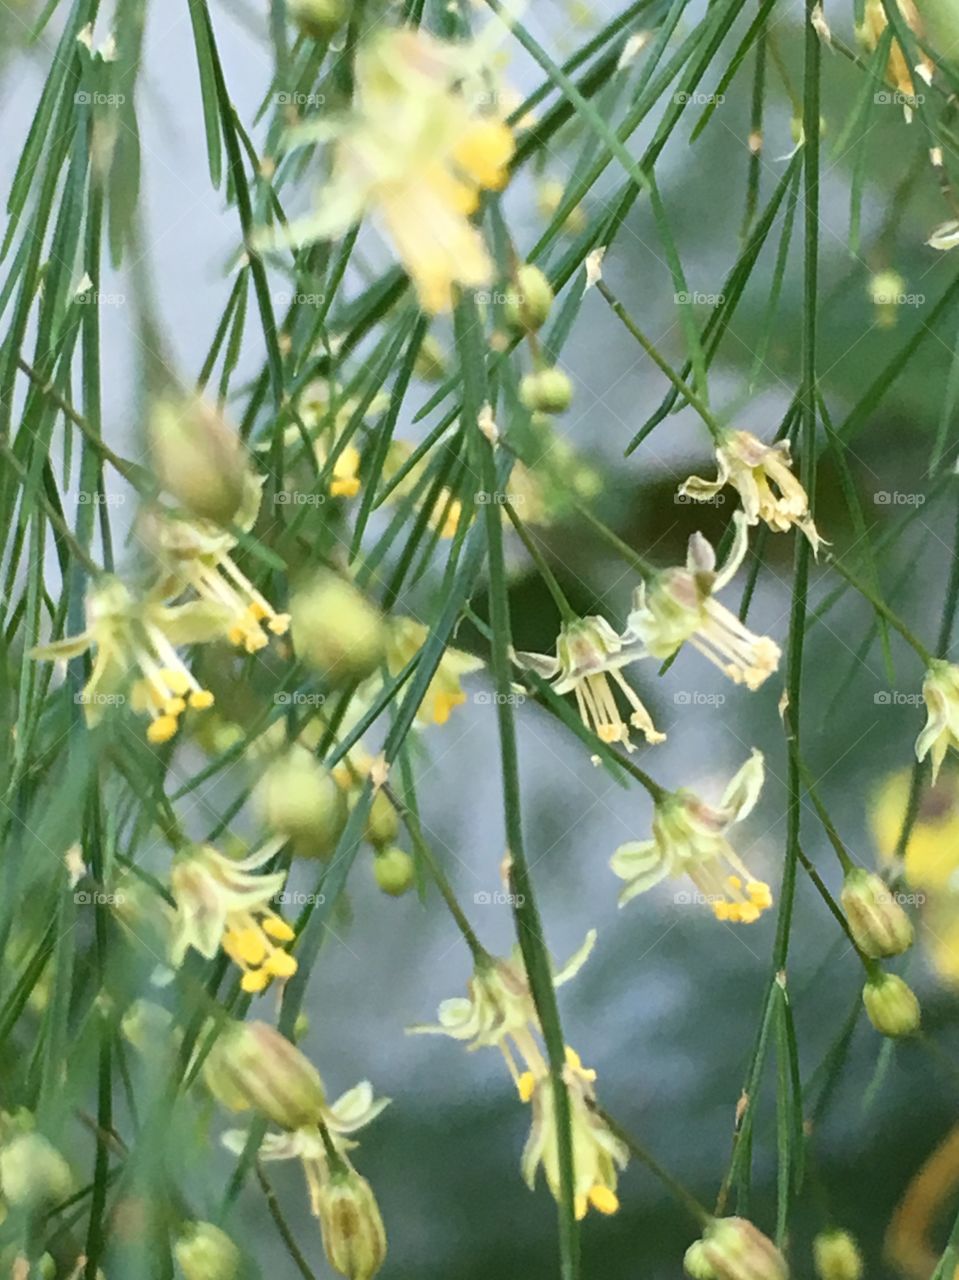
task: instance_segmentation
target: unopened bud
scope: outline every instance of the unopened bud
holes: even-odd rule
[[[238,435],[212,406],[198,396],[166,396],[155,401],[150,410],[148,432],[152,461],[160,485],[194,516],[227,525],[236,515],[251,474],[245,449]]]
[[[254,792],[254,801],[267,828],[273,833],[293,840],[297,855],[311,857],[325,857],[333,850],[346,821],[347,811],[345,796],[327,769],[303,747],[295,747],[269,765]]]
[[[887,885],[880,876],[863,868],[855,868],[846,875],[841,894],[841,900],[852,935],[859,949],[870,958],[888,957],[900,954],[909,948],[913,941],[913,928],[908,916]]]
[[[344,22],[348,13],[348,0],[288,0],[287,8],[290,16],[304,34],[318,40],[328,39]]]
[[[546,322],[554,301],[554,292],[545,274],[537,267],[530,264],[523,264],[516,273],[514,292],[510,293],[505,309],[505,318],[511,328],[526,331],[536,331]]]
[[[365,835],[367,840],[378,850],[383,850],[395,840],[399,830],[399,818],[395,807],[386,792],[381,790],[374,793],[367,818]]]
[[[562,412],[569,408],[573,394],[572,382],[562,370],[554,367],[542,369],[526,375],[521,382],[519,390],[520,401],[528,410],[554,414]]]
[[[855,1240],[849,1232],[839,1229],[831,1229],[817,1235],[813,1242],[813,1253],[815,1269],[818,1280],[861,1280],[863,1272],[863,1259]]]
[[[324,571],[315,576],[312,581],[294,594],[290,605],[294,641],[299,654],[307,664],[319,672],[328,683],[335,685],[361,680],[372,674],[385,656],[385,625],[379,610],[349,581],[336,573]]]
[[[331,1267],[349,1280],[370,1280],[382,1266],[387,1248],[384,1226],[374,1194],[368,1182],[351,1169],[344,1173],[334,1173],[329,1183],[318,1192],[317,1205],[325,1251]]]
[[[683,1262],[683,1267],[686,1274],[692,1280],[717,1280],[717,1274],[704,1255],[705,1246],[703,1240],[696,1240],[686,1251]]]
[[[73,1188],[73,1179],[67,1162],[50,1142],[38,1132],[23,1132],[12,1138],[0,1151],[0,1186],[4,1200],[13,1207],[35,1210],[58,1203],[69,1196]]]
[[[702,1257],[713,1269],[718,1280],[788,1280],[788,1267],[782,1255],[772,1242],[748,1220],[736,1217],[713,1220],[704,1234]]]
[[[240,1252],[229,1237],[220,1229],[211,1223],[199,1221],[190,1224],[174,1245],[174,1255],[185,1280],[234,1280],[239,1274],[242,1260]]]
[[[218,1101],[232,1110],[252,1109],[281,1128],[291,1130],[316,1125],[323,1116],[325,1094],[320,1074],[300,1050],[270,1025],[257,1021],[234,1023],[219,1035],[205,1061],[203,1070],[206,1083]]]
[[[921,1014],[919,1002],[913,991],[903,979],[893,974],[881,974],[878,978],[867,981],[863,989],[863,1002],[870,1021],[876,1030],[886,1036],[896,1038],[910,1036],[919,1030]]]
[[[374,860],[374,873],[379,889],[392,896],[401,896],[409,890],[415,882],[415,864],[410,854],[396,846],[376,853]]]

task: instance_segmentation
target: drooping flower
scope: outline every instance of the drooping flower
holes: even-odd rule
[[[499,190],[506,185],[514,144],[512,130],[485,105],[497,97],[489,89],[473,92],[481,62],[479,46],[445,44],[422,31],[406,29],[381,32],[360,46],[354,65],[355,86],[352,115],[342,123],[306,124],[299,132],[304,139],[333,138],[333,169],[317,211],[279,232],[259,236],[259,245],[286,243],[296,246],[342,236],[369,211],[378,220],[413,281],[423,309],[433,314],[450,310],[453,284],[476,288],[492,281],[492,263],[479,230],[469,222],[484,190]]]
[[[296,959],[278,945],[294,940],[293,928],[272,909],[272,901],[285,885],[286,873],[254,874],[276,853],[276,843],[244,859],[231,859],[208,844],[191,846],[177,854],[170,873],[171,888],[177,909],[170,961],[178,967],[191,947],[210,960],[221,947],[243,972],[241,986],[248,994],[263,991],[274,978],[288,979],[297,969]]]
[[[785,532],[795,525],[805,534],[816,554],[821,541],[810,513],[808,496],[803,486],[793,473],[789,441],[782,440],[770,446],[765,444],[749,431],[727,431],[716,449],[717,477],[712,482],[692,475],[680,486],[679,493],[696,501],[709,501],[728,483],[738,491],[747,523],[752,527],[762,521],[774,532]]]
[[[490,958],[477,963],[468,985],[468,997],[444,1000],[438,1009],[439,1024],[413,1026],[410,1032],[442,1034],[467,1043],[467,1048],[496,1047],[501,1051],[521,1101],[532,1103],[533,1121],[521,1162],[522,1174],[532,1189],[537,1169],[542,1165],[552,1195],[560,1197],[559,1159],[552,1084],[542,1042],[539,1021],[518,946],[508,959]],[[617,1171],[626,1165],[628,1151],[593,1108],[595,1071],[584,1069],[576,1052],[567,1047],[564,1074],[570,1100],[575,1178],[574,1196],[577,1216],[582,1217],[590,1205],[604,1213],[614,1213],[618,1207],[616,1195]],[[596,938],[591,931],[580,949],[565,966],[553,973],[553,985],[558,986],[572,978],[588,957]]]
[[[750,813],[759,796],[764,780],[763,755],[757,750],[731,780],[718,806],[709,805],[686,788],[666,794],[655,803],[652,840],[626,843],[618,848],[610,861],[613,872],[627,883],[620,896],[620,906],[669,877],[687,876],[719,920],[740,923],[753,923],[772,903],[770,887],[750,873],[726,837],[730,828]]]
[[[155,592],[137,599],[117,577],[105,576],[89,591],[86,602],[86,629],[80,634],[33,648],[29,655],[37,660],[66,661],[93,649],[94,656],[91,674],[81,695],[87,722],[91,726],[100,721],[107,706],[123,701],[122,690],[129,686],[132,707],[151,716],[147,739],[156,744],[168,741],[178,729],[178,719],[187,706],[200,710],[212,706],[214,696],[201,686],[176,650],[179,646],[212,641],[222,632],[226,614],[219,603],[197,601],[171,605]]]
[[[265,1134],[258,1150],[259,1161],[299,1160],[305,1176],[313,1215],[319,1220],[325,1251],[331,1266],[350,1280],[371,1280],[386,1256],[386,1235],[371,1185],[354,1170],[347,1153],[358,1145],[349,1137],[376,1118],[389,1104],[389,1098],[375,1098],[370,1082],[362,1081],[334,1102],[323,1106],[319,1123],[287,1132]],[[223,1135],[223,1144],[236,1155],[244,1152],[249,1134],[241,1130],[231,1130]]]
[[[256,652],[269,644],[264,626],[277,637],[287,633],[290,623],[289,613],[279,613],[241,571],[230,554],[238,541],[233,534],[211,521],[187,518],[162,509],[154,509],[145,515],[142,525],[144,539],[157,555],[169,574],[168,586],[171,590],[192,588],[201,601],[217,608],[227,621],[220,631],[234,645],[243,646],[248,653]],[[262,481],[251,476],[234,524],[247,533],[254,526],[261,499]]]
[[[747,518],[741,511],[734,514],[735,537],[725,564],[717,571],[715,551],[701,533],[695,533],[689,540],[686,566],[667,569],[659,573],[648,587],[644,582],[636,590],[623,641],[627,645],[640,644],[645,652],[661,660],[669,658],[687,641],[734,681],[754,691],[779,667],[780,647],[769,637],[755,635],[729,610],[713,597],[731,580],[744,559],[748,546]]]
[[[480,658],[451,646],[446,649],[417,712],[417,721],[422,725],[442,725],[447,722],[452,710],[466,702],[467,696],[461,685],[462,677],[482,669],[484,664]],[[423,647],[429,635],[429,628],[413,619],[400,617],[392,619],[388,630],[386,650],[386,663],[391,676],[397,676]]]
[[[642,731],[648,744],[663,742],[666,735],[656,730],[650,714],[621,673],[621,667],[644,656],[637,642],[626,642],[602,616],[592,615],[564,624],[558,637],[555,656],[524,652],[515,654],[517,665],[531,669],[552,683],[556,694],[574,692],[580,716],[585,726],[606,743],[622,743],[629,751],[634,750],[627,725],[622,718],[609,682],[611,678],[624,694],[632,709],[628,723]]]
[[[596,1072],[583,1066],[578,1054],[567,1045],[563,1076],[569,1098],[574,1177],[574,1206],[577,1219],[584,1217],[589,1206],[608,1216],[619,1209],[619,1201],[616,1192],[618,1173],[628,1162],[628,1149],[594,1109]],[[542,1166],[551,1193],[559,1201],[561,1194],[558,1130],[556,1124],[553,1083],[548,1073],[529,1071],[521,1079],[521,1097],[532,1104],[532,1123],[521,1161],[521,1169],[528,1186],[533,1189],[538,1168]]]
[[[907,52],[894,33],[889,49],[885,72],[886,80],[907,100],[903,105],[907,121],[911,120],[911,104],[916,95],[914,72],[927,86],[932,81],[935,65],[929,56],[915,44],[917,59],[915,67],[910,69]],[[866,0],[862,25],[856,34],[870,52],[877,47],[888,24],[887,14],[882,0]],[[918,9],[913,0],[894,0],[904,25],[916,36],[924,36],[924,26]]]
[[[917,739],[915,746],[917,759],[921,762],[931,752],[932,766],[932,780],[934,785],[949,747],[959,748],[959,666],[940,660],[935,660],[926,673],[922,688],[922,692],[927,711],[927,722]]]

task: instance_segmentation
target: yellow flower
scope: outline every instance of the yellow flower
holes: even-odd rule
[[[190,847],[177,855],[171,870],[171,888],[177,909],[170,961],[178,967],[191,947],[210,960],[221,947],[243,972],[242,989],[250,994],[263,991],[274,978],[288,979],[297,969],[296,959],[277,945],[293,941],[293,928],[272,909],[272,901],[285,885],[286,872],[263,875],[252,874],[275,854],[278,844],[273,844],[243,860],[229,858],[208,845]]]
[[[176,650],[178,646],[208,642],[221,633],[226,617],[223,607],[213,602],[190,602],[172,606],[154,594],[137,600],[120,580],[106,575],[90,590],[86,601],[86,629],[78,635],[35,647],[29,655],[37,660],[68,660],[93,649],[93,668],[81,696],[88,725],[97,724],[108,706],[121,703],[132,672],[140,673],[130,689],[132,707],[152,717],[146,738],[156,744],[168,741],[178,729],[178,718],[188,705],[199,710],[213,705],[213,694],[202,688]]]
[[[452,711],[466,702],[467,696],[461,685],[462,676],[481,670],[484,664],[480,658],[449,646],[445,651],[435,674],[417,711],[417,721],[422,725],[442,725],[447,722]],[[427,626],[409,618],[393,619],[389,629],[386,658],[388,670],[392,676],[398,675],[415,656],[426,642],[429,632]]]
[[[809,501],[805,489],[793,473],[789,442],[784,440],[769,447],[748,431],[727,431],[716,450],[717,476],[713,482],[692,475],[680,486],[679,493],[696,501],[709,501],[727,484],[732,485],[739,493],[747,523],[752,527],[762,521],[773,531],[784,532],[793,526],[798,527],[810,541],[815,555],[821,541],[809,511]]]
[[[617,849],[610,863],[614,873],[627,883],[620,897],[620,906],[668,877],[689,876],[703,902],[709,904],[718,920],[740,923],[753,923],[773,904],[769,886],[751,875],[725,836],[729,828],[752,812],[764,782],[764,756],[757,750],[731,780],[718,807],[707,804],[691,791],[681,790],[667,794],[655,803],[652,840],[624,844]],[[690,894],[678,894],[677,901],[689,901]]]
[[[741,511],[734,514],[735,537],[726,563],[717,571],[715,551],[699,532],[689,539],[686,567],[668,569],[659,573],[648,588],[645,583],[637,587],[623,640],[628,646],[638,642],[647,654],[664,661],[669,658],[687,641],[734,681],[754,691],[777,669],[781,650],[770,637],[756,636],[731,611],[714,599],[714,595],[732,579],[748,550],[747,518]]]
[[[145,516],[142,525],[144,537],[169,572],[171,589],[192,589],[201,600],[221,611],[226,619],[221,631],[231,643],[253,653],[265,647],[269,641],[264,627],[277,636],[286,634],[290,624],[290,614],[279,613],[240,570],[230,554],[238,539],[212,522],[186,518],[162,509],[154,509]],[[235,522],[244,533],[253,528],[259,508],[262,480],[251,480]]]
[[[556,646],[556,656],[524,652],[514,654],[517,664],[535,671],[542,677],[553,682],[553,689],[558,695],[574,692],[580,716],[585,726],[606,743],[622,743],[630,751],[634,750],[628,728],[619,711],[609,681],[611,677],[632,707],[629,723],[642,731],[648,744],[663,742],[666,735],[657,731],[648,711],[622,675],[619,668],[645,655],[637,644],[625,642],[605,619],[596,614],[563,625]]]
[[[605,1215],[614,1214],[620,1206],[616,1191],[619,1170],[626,1166],[629,1151],[594,1109],[596,1072],[583,1066],[578,1054],[567,1045],[563,1076],[569,1098],[574,1177],[574,1206],[577,1219],[583,1218],[590,1206]],[[532,1124],[520,1165],[527,1185],[533,1188],[537,1170],[541,1165],[553,1198],[560,1199],[559,1145],[552,1082],[544,1063],[537,1072],[526,1072],[521,1079],[521,1098],[532,1103]]]
[[[522,1103],[533,1103],[533,1122],[521,1163],[524,1178],[532,1189],[538,1167],[542,1164],[551,1193],[558,1199],[560,1192],[557,1140],[551,1081],[541,1042],[539,1022],[519,947],[507,959],[489,958],[477,964],[469,982],[467,997],[444,1000],[438,1008],[438,1024],[411,1026],[410,1033],[442,1034],[467,1043],[467,1048],[496,1047],[501,1051]],[[577,1214],[582,1217],[590,1205],[605,1213],[615,1212],[619,1204],[615,1194],[617,1167],[624,1167],[629,1153],[593,1110],[595,1072],[586,1070],[573,1050],[567,1048],[564,1075],[570,1096]],[[553,971],[553,985],[559,987],[575,975],[586,961],[595,942],[595,931],[590,931],[582,946],[564,967]]]
[[[343,124],[305,125],[298,133],[303,139],[334,138],[333,170],[318,211],[280,232],[259,236],[261,247],[285,243],[298,247],[316,240],[341,237],[368,212],[376,217],[411,277],[423,308],[433,314],[450,310],[452,286],[478,287],[491,282],[493,266],[480,232],[468,219],[478,209],[481,191],[504,188],[514,148],[513,132],[502,120],[478,109],[490,91],[476,92],[479,46],[445,44],[421,31],[405,29],[379,33],[361,46],[356,57],[353,113]]]

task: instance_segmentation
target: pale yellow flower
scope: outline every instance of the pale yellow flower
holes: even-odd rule
[[[927,754],[931,754],[933,785],[936,781],[948,748],[959,749],[959,666],[937,659],[931,665],[925,676],[922,688],[923,697],[927,710],[927,722],[917,739],[915,746],[917,759],[922,762]]]
[[[805,489],[793,473],[789,442],[784,440],[768,446],[746,430],[727,431],[716,449],[717,477],[712,482],[692,475],[680,487],[680,494],[697,501],[710,501],[727,483],[738,491],[747,523],[752,527],[762,521],[773,531],[784,532],[795,526],[805,534],[816,554],[821,541],[809,511],[809,501]]]
[[[419,30],[397,29],[378,33],[361,46],[356,56],[353,112],[345,122],[302,127],[300,138],[331,138],[334,150],[332,176],[323,188],[317,211],[277,233],[269,232],[257,238],[262,247],[284,242],[295,246],[342,236],[368,212],[381,225],[413,281],[423,308],[433,314],[450,309],[453,285],[477,288],[492,281],[493,265],[479,230],[470,222],[484,190],[500,190],[506,183],[514,146],[512,131],[498,116],[484,112],[484,103],[496,95],[477,92],[478,49],[465,44],[446,44]]]
[[[481,659],[451,646],[446,649],[432,680],[417,711],[417,721],[422,725],[444,725],[453,710],[466,702],[467,696],[461,685],[462,677],[482,669],[484,664]],[[387,666],[392,677],[398,675],[415,656],[426,642],[429,632],[425,625],[410,618],[394,618],[389,626],[387,645]]]
[[[254,874],[276,853],[278,843],[244,859],[231,859],[209,845],[192,846],[177,854],[170,873],[171,887],[177,910],[171,949],[171,962],[178,967],[191,947],[207,959],[212,959],[220,948],[243,970],[242,989],[251,994],[264,990],[274,978],[287,979],[297,970],[296,959],[278,945],[293,941],[294,929],[272,909],[273,901],[286,882],[286,873]]]
[[[164,509],[155,508],[144,515],[141,526],[143,537],[167,570],[169,577],[165,585],[172,591],[192,590],[200,600],[219,610],[226,620],[220,632],[232,644],[243,647],[250,654],[268,645],[266,630],[277,636],[285,635],[290,625],[290,614],[277,612],[266,598],[241,571],[230,554],[238,542],[234,535],[210,521],[186,518]],[[246,533],[253,528],[260,505],[262,481],[251,477],[234,524]]]
[[[620,668],[646,655],[636,642],[627,643],[602,616],[592,615],[563,625],[557,640],[555,656],[524,652],[514,654],[516,663],[553,682],[553,690],[558,694],[574,693],[580,716],[585,726],[606,743],[621,743],[630,751],[634,750],[627,725],[622,718],[609,682],[616,684],[632,709],[628,723],[641,731],[649,743],[663,742],[666,735],[656,730],[649,712],[622,675]]]
[[[66,661],[91,650],[95,653],[91,674],[81,695],[87,723],[95,726],[109,706],[124,701],[123,690],[129,686],[132,707],[152,717],[146,736],[153,744],[168,741],[176,732],[180,715],[188,705],[199,710],[213,705],[213,695],[201,686],[176,650],[180,646],[211,641],[221,634],[227,618],[222,604],[212,601],[196,601],[172,605],[154,593],[137,599],[118,578],[105,576],[89,591],[86,602],[86,629],[80,634],[33,648],[29,656],[41,660]]]
[[[764,780],[763,754],[754,750],[749,760],[731,780],[718,806],[708,805],[693,792],[685,789],[666,794],[655,803],[652,840],[626,843],[617,849],[611,861],[612,870],[627,883],[620,896],[620,906],[669,877],[689,877],[703,903],[710,905],[717,920],[751,924],[773,903],[769,885],[753,877],[727,839],[727,831],[751,812],[759,796]],[[677,901],[690,901],[689,893],[677,894]]]
[[[699,532],[689,539],[686,567],[670,568],[659,573],[648,587],[645,583],[637,587],[623,640],[629,646],[639,643],[647,654],[664,661],[669,658],[687,641],[736,683],[743,684],[755,691],[778,667],[781,650],[771,638],[755,635],[728,609],[713,598],[732,578],[748,550],[747,517],[741,512],[734,513],[735,539],[725,564],[717,570],[714,550]]]

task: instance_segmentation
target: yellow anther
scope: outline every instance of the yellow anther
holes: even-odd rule
[[[600,1212],[606,1215],[611,1215],[619,1210],[619,1200],[611,1189],[601,1184],[596,1184],[590,1191],[588,1197],[590,1204]]]
[[[433,720],[435,724],[442,725],[447,722],[452,710],[456,707],[466,702],[466,693],[461,691],[455,691],[448,693],[437,693],[433,701]]]
[[[271,979],[269,974],[260,969],[245,972],[241,980],[241,987],[243,991],[249,994],[255,994],[263,991],[269,984]]]
[[[200,710],[210,708],[214,703],[214,694],[205,688],[192,691],[189,698],[189,704],[192,708]]]
[[[742,879],[737,875],[729,875],[726,882],[729,888],[734,891],[738,890],[742,888]]]
[[[186,709],[186,701],[181,697],[176,697],[167,700],[164,705],[164,713],[169,716],[177,717]]]
[[[529,1102],[535,1091],[535,1077],[531,1071],[526,1071],[521,1073],[517,1081],[517,1089],[521,1102]]]
[[[588,1197],[584,1194],[576,1194],[574,1201],[574,1206],[575,1216],[578,1221],[584,1218],[588,1207]]]
[[[259,966],[267,956],[269,948],[261,929],[254,927],[249,928],[234,930],[225,935],[224,946],[238,961],[250,966]]]
[[[280,978],[288,978],[295,974],[298,966],[295,957],[282,950],[277,949],[272,952],[264,964],[264,969],[272,976]]]
[[[161,715],[152,721],[146,732],[147,740],[154,744],[161,744],[167,742],[176,734],[178,725],[175,717],[171,715]]]
[[[515,148],[512,132],[505,123],[495,120],[480,120],[464,133],[454,149],[454,160],[457,166],[462,169],[481,186],[491,189],[502,189],[508,178],[507,167]]]
[[[289,629],[291,619],[289,614],[276,614],[271,619],[268,625],[271,632],[276,635],[285,635]]]
[[[268,916],[262,920],[262,928],[270,937],[277,941],[286,942],[293,940],[295,936],[294,929],[284,920],[278,916]]]

